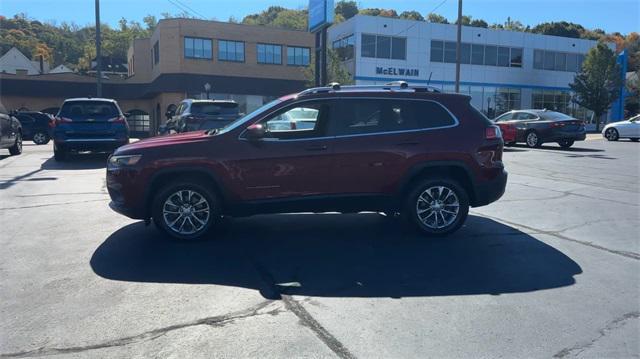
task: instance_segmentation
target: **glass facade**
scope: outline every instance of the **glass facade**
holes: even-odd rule
[[[245,61],[245,53],[244,42],[236,41],[218,40],[218,59],[222,61],[243,62]]]
[[[593,117],[593,112],[582,107],[576,104],[572,101],[572,93],[568,91],[552,90],[534,90],[532,94],[532,106],[536,109],[545,109],[559,112],[567,114],[584,121],[588,124],[595,123]]]
[[[353,59],[354,55],[355,39],[354,35],[348,35],[348,36],[341,38],[332,42],[332,47],[336,52],[341,61],[345,61],[348,60]]]
[[[301,47],[287,47],[287,65],[292,66],[308,66],[310,61],[310,49]]]
[[[540,69],[557,71],[576,72],[580,70],[585,57],[585,54],[569,53],[535,49],[534,52],[534,60],[533,69]]]
[[[522,68],[523,49],[519,48],[477,44],[461,43],[461,64],[470,64],[492,66],[511,67]],[[456,63],[456,42],[451,41],[431,40],[431,47],[430,58],[431,62]]]
[[[184,58],[203,59],[212,59],[212,40],[210,39],[199,38],[189,37],[184,37]]]
[[[282,64],[282,45],[266,44],[257,44],[257,62],[261,64],[275,64],[279,65]]]
[[[401,37],[376,35],[362,34],[361,41],[361,57],[381,58],[386,59],[406,60],[406,37]]]
[[[478,86],[468,86],[464,85],[460,87],[460,93],[471,95],[471,104],[477,109],[483,112],[488,118],[494,118],[508,111],[513,110],[521,109],[521,89],[517,88],[494,87]],[[451,84],[433,85],[447,92],[455,92],[455,86]]]

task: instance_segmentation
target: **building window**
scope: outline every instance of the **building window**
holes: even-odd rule
[[[212,59],[212,40],[210,39],[199,38],[189,37],[184,37],[184,58],[203,59]]]
[[[389,59],[406,60],[406,38],[402,37],[396,37],[377,35],[372,35],[362,34],[361,57],[369,57]]]
[[[484,63],[484,45],[472,44],[471,52],[471,64],[479,65],[483,65]]]
[[[520,48],[511,48],[510,59],[510,67],[522,67],[522,60],[523,50]]]
[[[544,54],[544,63],[543,68],[546,70],[554,70],[555,66],[555,52],[549,51],[545,51]]]
[[[584,121],[591,124],[594,119],[593,112],[582,107],[581,107],[572,101],[572,95],[570,91],[548,90],[534,90],[532,93],[532,103],[534,108],[539,109],[545,109],[564,113],[573,117]]]
[[[257,44],[258,63],[265,64],[282,64],[282,45],[262,44]]]
[[[350,35],[337,40],[332,43],[332,47],[336,52],[341,61],[345,61],[348,60],[353,59],[354,55],[354,51],[355,41],[354,35]]]
[[[543,69],[543,63],[544,51],[540,50],[534,50],[534,69]]]
[[[218,40],[218,59],[222,61],[245,62],[245,55],[244,42],[236,41]]]
[[[159,54],[159,41],[156,41],[153,47],[153,60],[155,65],[157,65],[158,64],[160,59]]]
[[[444,46],[444,42],[439,40],[431,40],[431,49],[430,58],[431,62],[443,62]]]
[[[308,66],[310,61],[310,49],[301,47],[287,47],[287,65],[294,66]]]
[[[486,45],[466,43],[460,43],[460,58],[461,64],[467,64],[508,67],[522,67],[522,58],[523,48],[500,47],[492,45]],[[430,54],[431,62],[435,62],[456,63],[456,42],[451,41],[431,40],[431,52]]]
[[[584,54],[569,53],[539,50],[534,50],[534,69],[539,69],[560,71],[575,72],[580,71],[582,62],[584,59]]]

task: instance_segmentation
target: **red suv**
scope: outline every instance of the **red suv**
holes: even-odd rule
[[[153,220],[160,229],[177,238],[192,239],[203,237],[212,230],[221,216],[244,216],[263,213],[376,211],[391,214],[399,213],[424,234],[443,235],[456,231],[466,219],[469,207],[486,205],[501,197],[505,189],[507,177],[502,161],[503,143],[500,130],[470,104],[470,96],[440,93],[431,87],[412,87],[403,82],[379,86],[331,86],[311,89],[275,100],[223,128],[153,138],[120,147],[108,160],[107,185],[113,210],[135,219]],[[295,122],[305,126],[291,126]]]

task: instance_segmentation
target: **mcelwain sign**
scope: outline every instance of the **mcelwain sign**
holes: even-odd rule
[[[379,75],[405,76],[419,77],[419,69],[402,68],[390,67],[376,67],[376,74]]]

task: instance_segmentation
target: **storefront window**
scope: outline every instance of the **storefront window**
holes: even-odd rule
[[[337,52],[339,58],[343,61],[353,59],[354,55],[354,51],[355,41],[354,35],[349,35],[349,36],[339,39],[333,42],[332,48]]]

